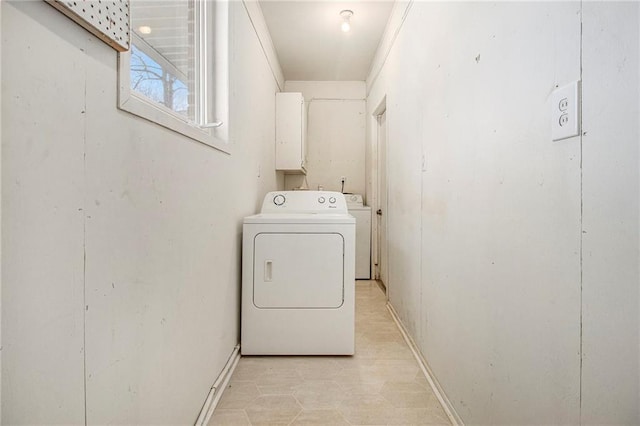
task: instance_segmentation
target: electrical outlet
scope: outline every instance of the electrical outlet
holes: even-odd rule
[[[551,100],[551,112],[552,140],[557,141],[579,135],[580,117],[580,82],[576,81],[557,89],[552,93]]]
[[[570,120],[569,115],[568,113],[563,113],[562,115],[561,113],[559,120],[559,124],[561,127],[569,125]]]
[[[567,98],[564,98],[559,101],[558,107],[560,111],[564,112],[568,109],[569,103]]]

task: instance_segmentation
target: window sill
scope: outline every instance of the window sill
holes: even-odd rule
[[[125,99],[121,99],[119,103],[119,108],[183,135],[197,141],[212,147],[225,153],[230,154],[229,144],[216,136],[216,130],[202,128],[194,124],[189,123],[156,106],[151,103],[139,98],[134,95],[130,95]]]

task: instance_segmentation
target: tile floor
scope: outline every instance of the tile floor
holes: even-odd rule
[[[449,421],[387,309],[384,293],[375,281],[356,281],[356,354],[352,356],[333,357],[327,356],[309,357],[297,356],[275,357],[242,357],[208,425],[295,425],[314,424],[337,425],[406,425],[427,424],[450,425]]]

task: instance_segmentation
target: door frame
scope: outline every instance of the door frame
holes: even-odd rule
[[[375,280],[380,279],[376,266],[379,261],[378,256],[379,251],[378,242],[379,231],[376,211],[379,200],[379,187],[378,183],[379,175],[378,165],[379,149],[379,132],[380,128],[379,117],[387,112],[386,103],[386,94],[378,104],[371,114],[372,118],[371,163],[371,198],[369,204],[372,208],[372,221],[371,240],[372,244],[371,251],[372,260],[371,265],[371,275]],[[388,175],[388,155],[385,156],[387,167],[387,195],[389,186]],[[386,150],[388,154],[388,123],[386,127]],[[387,298],[389,293],[388,289],[389,283],[384,283],[387,288]],[[387,267],[386,275],[389,282],[389,271]],[[387,236],[388,234],[388,215],[387,217]],[[388,259],[388,243],[387,245],[387,261]],[[388,115],[385,120],[388,122]]]

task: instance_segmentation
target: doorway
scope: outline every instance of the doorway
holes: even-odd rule
[[[387,140],[386,117],[386,109],[384,109],[376,115],[377,123],[377,155],[376,162],[377,176],[375,188],[376,192],[376,217],[377,237],[375,255],[375,276],[385,287],[387,295],[389,294],[388,269],[388,259],[387,228],[388,223],[387,214],[388,199],[387,170]]]

